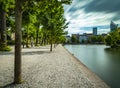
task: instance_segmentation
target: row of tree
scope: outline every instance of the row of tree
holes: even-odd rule
[[[33,41],[37,47],[38,44],[43,45],[47,43],[50,43],[51,45],[54,43],[62,42],[60,38],[63,40],[63,34],[65,34],[63,30],[67,27],[68,23],[66,23],[66,21],[63,15],[64,14],[63,3],[65,4],[69,4],[72,2],[69,0],[51,0],[39,1],[39,4],[38,1],[25,1],[23,4],[22,9],[23,7],[22,14],[22,43],[26,45],[26,47],[29,47],[29,43]],[[12,33],[15,32],[15,4],[14,0],[8,1],[10,0],[0,1],[2,7],[1,10],[4,10],[4,17],[2,16],[0,17],[5,19],[1,19],[2,21],[0,23],[2,25],[4,25],[4,27],[2,26],[0,26],[1,27],[0,30],[1,30],[0,33],[1,36],[0,41],[0,46],[2,47],[6,47],[7,43],[6,38],[6,29],[10,29],[9,32],[9,36],[11,36]],[[52,51],[52,47],[51,48],[50,50]],[[3,12],[1,11],[0,11],[1,13]],[[6,6],[3,6],[4,5]],[[11,31],[11,34],[10,33]]]
[[[96,44],[106,44],[107,46],[111,46],[111,48],[119,47],[120,45],[120,28],[118,28],[108,34],[103,36],[102,35],[94,36],[94,35],[88,38],[86,39],[88,40],[83,40],[80,42],[79,40],[79,36],[78,38],[74,36],[71,37],[71,43],[85,43]],[[70,41],[67,41],[67,43],[70,43]]]
[[[6,35],[6,30],[9,26],[12,30],[10,31],[15,32],[15,54],[14,79],[14,83],[21,83],[21,47],[22,39],[24,43],[25,41],[27,48],[30,39],[35,39],[36,46],[41,38],[41,42],[52,44],[51,45],[50,51],[52,51],[52,47],[53,43],[57,43],[63,41],[64,41],[65,38],[64,38],[63,34],[65,34],[63,30],[64,29],[67,27],[68,23],[66,23],[66,21],[64,17],[64,11],[63,4],[70,4],[71,2],[71,0],[0,0],[0,47],[3,48],[7,46]]]
[[[85,41],[84,39],[80,41],[79,38],[78,38],[74,36],[71,37],[71,43],[84,43],[82,44],[87,43],[95,44],[100,43],[98,44],[104,43],[104,36],[101,35],[95,36],[94,35],[92,36],[88,38],[87,37]],[[70,43],[70,41],[66,41],[69,43]]]

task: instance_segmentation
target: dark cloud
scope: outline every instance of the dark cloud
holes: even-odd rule
[[[77,10],[78,10],[78,8],[72,7],[71,10],[70,8],[68,12],[73,12]]]
[[[82,7],[86,13],[91,12],[101,12],[112,13],[116,12],[114,13],[120,13],[120,0],[92,0],[91,2],[87,4]]]
[[[111,20],[118,21],[120,19],[120,15],[118,13],[117,15],[111,18]]]
[[[74,12],[80,9],[81,7],[81,2],[85,1],[83,0],[73,0],[71,7],[68,11],[69,12]],[[79,5],[77,8],[76,5]]]
[[[119,15],[120,11],[120,0],[75,0],[72,5],[68,12],[74,12],[81,9],[84,9],[85,13],[94,12],[99,12],[114,13],[118,13]],[[84,2],[87,2],[85,3],[87,4],[83,5],[80,4]],[[80,5],[78,7],[74,7],[77,5]]]
[[[92,32],[92,28],[95,27],[97,27],[100,32],[102,33],[102,32],[106,33],[110,31],[110,25],[109,25],[112,19],[112,21],[113,21],[120,26],[120,0],[73,0],[73,2],[69,7],[68,5],[65,9],[66,11],[65,15],[68,19],[70,22],[70,26],[69,28],[70,32],[79,32],[83,33],[88,32]],[[81,31],[78,31],[79,30]]]
[[[70,12],[70,15],[74,18],[78,16],[80,14],[74,14],[74,12],[81,10],[83,10],[86,14],[91,13],[95,14],[94,13],[94,12],[98,13],[102,13],[101,12],[105,14],[115,14],[110,18],[107,20],[112,20],[116,21],[120,20],[120,0],[74,0],[74,1],[71,7],[68,11],[69,14]],[[86,4],[81,4],[84,3]]]

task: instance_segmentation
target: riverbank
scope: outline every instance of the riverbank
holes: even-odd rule
[[[45,46],[37,48],[23,49],[22,50],[22,73],[23,77],[22,78],[26,81],[22,84],[16,85],[11,84],[13,81],[14,73],[13,75],[14,67],[14,54],[13,52],[15,51],[8,52],[10,53],[4,52],[0,52],[0,87],[3,88],[109,88],[102,80],[85,66],[60,45],[59,45],[52,51],[54,52],[49,52],[49,46]]]

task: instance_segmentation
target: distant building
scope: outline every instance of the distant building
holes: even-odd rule
[[[79,39],[80,43],[85,43],[83,42],[87,41],[88,38],[86,33],[82,34],[79,36]]]
[[[93,35],[97,35],[97,27],[93,27]]]
[[[71,42],[71,38],[68,34],[66,37],[66,43],[70,43]]]
[[[111,20],[110,26],[110,30],[111,32],[117,29],[118,25],[119,24],[116,24],[112,21]]]
[[[90,38],[93,34],[89,33],[90,34],[84,33],[80,35],[79,34],[79,39],[80,43],[87,43],[88,42]]]

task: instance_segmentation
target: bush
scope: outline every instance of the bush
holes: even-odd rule
[[[117,48],[119,45],[120,39],[120,35],[119,30],[116,30],[114,31],[110,33],[108,33],[110,34],[106,36],[105,41],[106,45],[111,46],[111,48]]]
[[[0,51],[11,51],[12,50],[10,46],[2,46],[4,47],[0,47]]]

